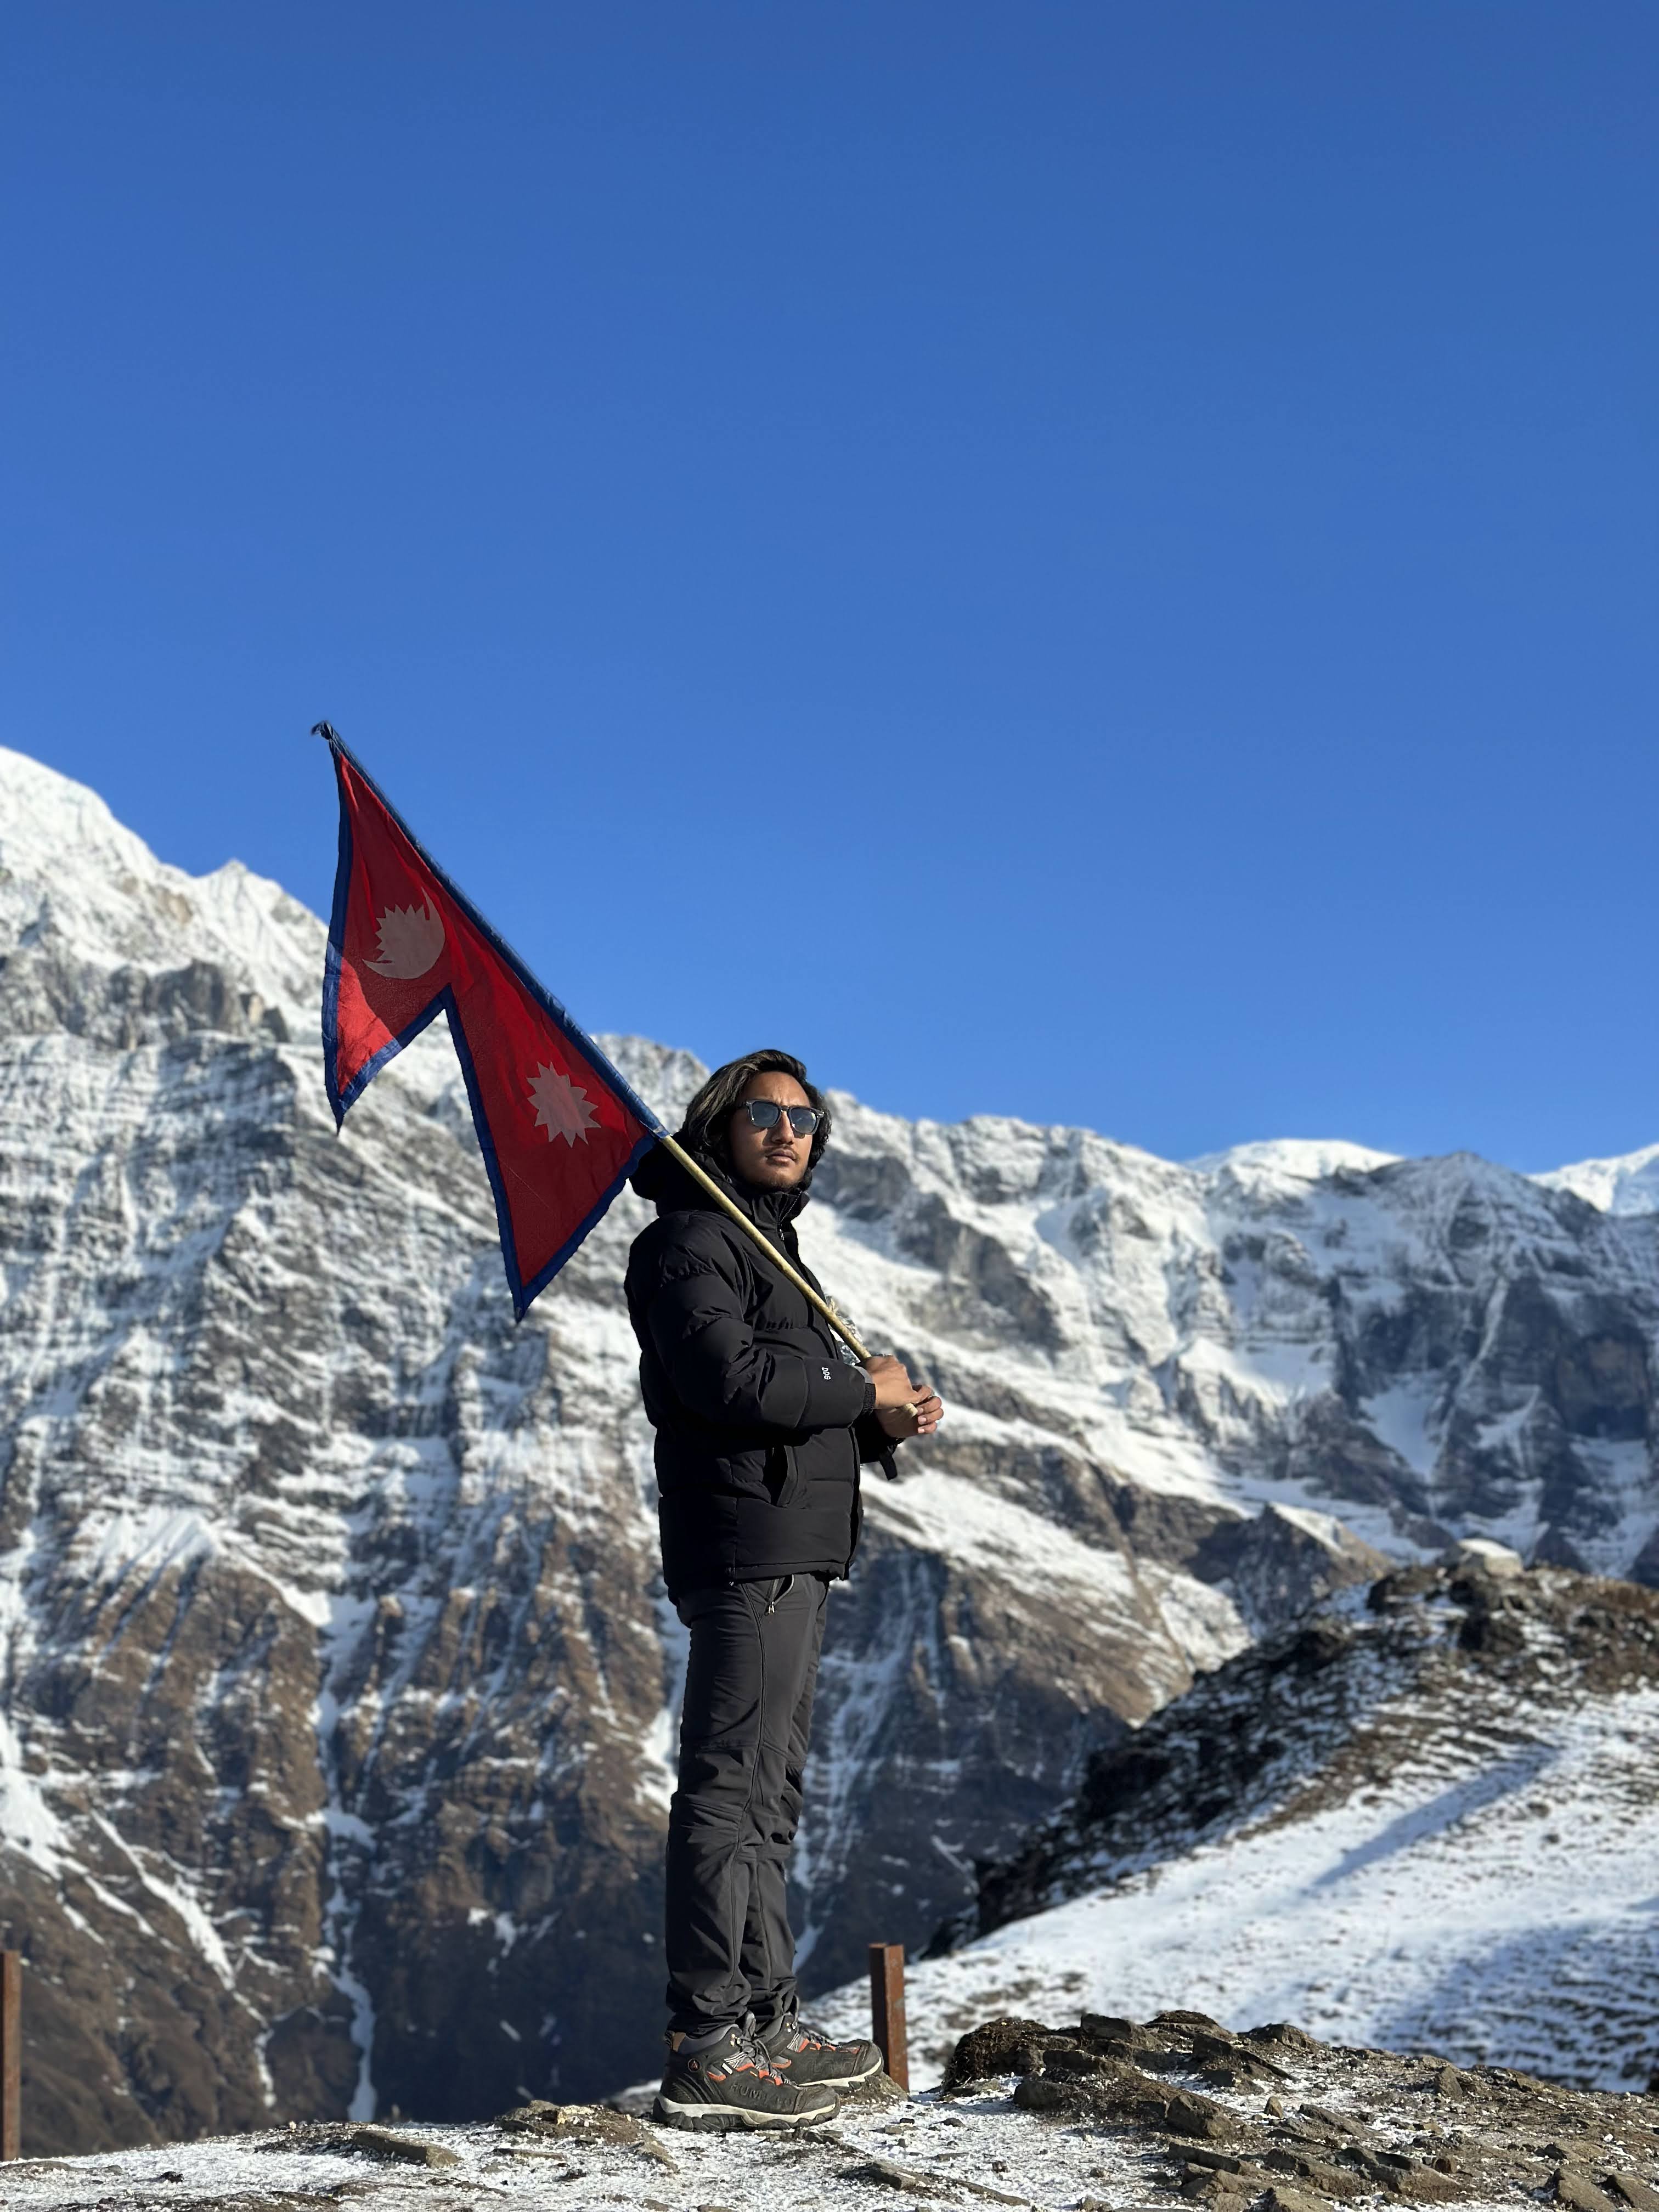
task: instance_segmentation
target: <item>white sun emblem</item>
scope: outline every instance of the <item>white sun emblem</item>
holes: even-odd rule
[[[393,980],[412,980],[427,973],[438,959],[444,947],[445,933],[441,915],[424,903],[415,907],[391,907],[380,915],[378,927],[380,957],[368,963],[374,972]]]
[[[585,1091],[576,1086],[568,1076],[544,1064],[529,1083],[529,1097],[537,1109],[537,1124],[545,1129],[550,1145],[561,1135],[572,1148],[578,1139],[586,1143],[588,1129],[601,1126]]]

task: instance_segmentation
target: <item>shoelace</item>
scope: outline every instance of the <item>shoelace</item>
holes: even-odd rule
[[[725,2080],[729,2075],[751,2069],[781,2085],[782,2077],[778,2066],[788,2064],[787,2059],[780,2061],[767,2051],[757,2031],[754,2015],[745,2014],[737,2031],[735,2052],[732,2060],[718,2073],[711,2071],[709,2079]]]

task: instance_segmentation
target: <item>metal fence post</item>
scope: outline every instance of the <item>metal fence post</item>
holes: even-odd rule
[[[21,2156],[21,1954],[14,1951],[0,1951],[0,2160],[14,2160]]]
[[[872,2037],[882,2054],[886,2073],[897,2087],[908,2091],[908,2082],[904,1989],[904,1953],[902,1945],[876,1943],[868,1947],[872,1996]]]

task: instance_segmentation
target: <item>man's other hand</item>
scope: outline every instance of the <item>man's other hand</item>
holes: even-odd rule
[[[938,1429],[943,1415],[942,1401],[924,1384],[914,1385],[917,1395],[913,1401],[896,1407],[878,1407],[876,1417],[884,1432],[896,1441],[931,1435]]]

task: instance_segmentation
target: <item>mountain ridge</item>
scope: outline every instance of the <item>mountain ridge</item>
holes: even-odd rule
[[[325,922],[276,882],[233,858],[200,876],[160,859],[137,834],[120,823],[98,793],[29,755],[0,744],[0,785],[8,847],[40,878],[52,876],[51,903],[64,902],[64,882],[57,872],[66,848],[97,862],[90,884],[106,890],[112,882],[120,900],[88,898],[88,879],[79,869],[69,878],[70,914],[82,935],[101,936],[109,957],[184,966],[201,947],[185,933],[204,923],[268,1000],[302,1028],[317,1015]],[[1126,1155],[1202,1175],[1261,1171],[1309,1181],[1340,1170],[1359,1172],[1399,1164],[1403,1157],[1340,1138],[1252,1139],[1180,1162],[1078,1123],[1042,1124],[1016,1115],[978,1112],[955,1125],[922,1115],[908,1126],[929,1129],[978,1126],[1022,1132],[1051,1129],[1097,1139]],[[1644,1177],[1659,1156],[1659,1142],[1625,1155],[1585,1158],[1523,1179],[1568,1190],[1600,1211],[1659,1211],[1659,1189]],[[151,892],[153,939],[133,926],[143,910],[135,894]],[[19,921],[15,913],[7,918],[11,933],[26,938],[40,917]],[[679,1054],[629,1032],[606,1032],[630,1043]],[[1459,1151],[1437,1158],[1481,1158],[1480,1154]],[[1637,1207],[1631,1200],[1652,1192],[1652,1204]]]
[[[324,926],[283,890],[234,865],[197,878],[160,863],[93,797],[17,754],[0,757],[0,1936],[30,1946],[40,2106],[69,2142],[142,2141],[315,2112],[477,2116],[523,2094],[595,2094],[646,2071],[655,2047],[660,1843],[681,1644],[657,1577],[650,1450],[618,1285],[643,1209],[625,1194],[521,1327],[512,1325],[489,1195],[453,1054],[429,1032],[381,1074],[335,1136],[314,1042]],[[974,1894],[974,1862],[1003,1856],[1068,1796],[1086,1765],[1214,1668],[1332,1594],[1470,1533],[1616,1571],[1656,1572],[1652,1372],[1659,1350],[1659,1224],[1473,1161],[1383,1161],[1303,1141],[1239,1148],[1198,1172],[1093,1134],[1006,1120],[910,1124],[837,1094],[837,1130],[802,1226],[808,1256],[861,1328],[939,1383],[951,1419],[903,1482],[870,1491],[866,1547],[850,1588],[834,1592],[799,1866],[798,1923],[812,1987],[842,1982],[876,1931],[915,1945]],[[690,1054],[607,1040],[635,1085],[670,1117],[702,1072]]]

